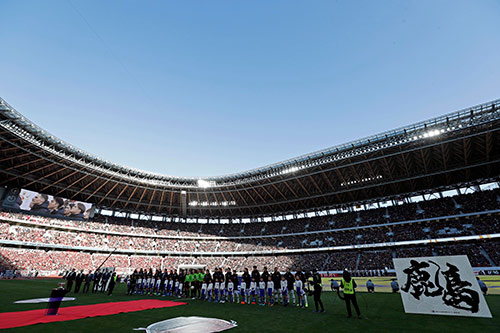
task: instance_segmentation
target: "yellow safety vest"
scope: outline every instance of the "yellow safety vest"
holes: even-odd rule
[[[342,282],[344,291],[344,294],[354,294],[353,280],[352,279],[348,282],[345,281],[344,278],[342,278]]]

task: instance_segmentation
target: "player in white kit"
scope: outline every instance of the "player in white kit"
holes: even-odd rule
[[[285,276],[282,276],[282,279],[280,284],[282,297],[284,306],[286,307],[288,304],[288,284],[286,278],[285,280]]]
[[[241,297],[241,304],[245,304],[247,301],[247,292],[246,287],[247,289],[246,282],[243,280],[242,280],[239,287],[238,300],[238,304],[240,301],[240,295]]]
[[[214,284],[213,283],[210,279],[208,284],[207,291],[207,301],[210,302],[212,301],[212,296]]]
[[[168,296],[172,296],[173,295],[173,291],[174,283],[173,278],[171,277],[168,283],[168,287],[167,294]]]
[[[304,299],[305,293],[303,289],[303,284],[299,277],[300,276],[296,276],[295,287],[298,299],[297,306],[299,306],[303,308],[305,307],[305,304]]]
[[[225,303],[225,281],[223,278],[222,281],[220,284],[220,303]]]
[[[219,295],[220,287],[220,283],[217,278],[216,280],[215,278],[214,291],[214,301],[215,303],[219,302]]]
[[[274,304],[274,283],[271,276],[268,277],[267,286],[267,292],[269,300],[268,299],[268,304],[269,306],[273,306]]]
[[[250,304],[255,304],[256,302],[257,283],[255,280],[255,278],[252,278],[252,281],[250,283],[249,294],[251,295],[252,303]]]
[[[227,287],[227,299],[229,303],[233,303],[234,300],[233,299],[234,283],[230,280]]]
[[[263,278],[264,277],[261,277],[259,283],[259,305],[264,306],[266,302],[266,283]]]
[[[208,286],[206,282],[203,282],[201,288],[201,300],[205,300]]]

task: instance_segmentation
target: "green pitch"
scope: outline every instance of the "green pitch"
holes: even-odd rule
[[[151,310],[47,324],[42,324],[6,330],[17,332],[132,332],[132,328],[145,327],[152,323],[179,316],[204,316],[236,321],[240,327],[228,331],[252,332],[277,331],[288,332],[376,331],[433,332],[497,332],[500,325],[500,296],[494,295],[486,297],[494,319],[490,319],[404,314],[400,295],[387,293],[366,294],[362,292],[358,294],[358,301],[364,319],[346,318],[345,304],[332,292],[324,292],[322,297],[327,313],[314,313],[313,299],[309,297],[309,309],[302,309],[291,307],[285,308],[281,306],[269,307],[235,304],[216,304],[193,300],[184,300],[188,305],[170,308]],[[48,297],[51,289],[57,286],[58,280],[0,280],[1,293],[0,312],[20,311],[45,308],[47,304],[13,304],[14,301],[33,298]],[[140,299],[152,296],[125,296],[125,285],[118,285],[112,296],[101,294],[77,295],[71,294],[67,295],[78,299],[72,302],[63,302],[63,306],[79,305]]]

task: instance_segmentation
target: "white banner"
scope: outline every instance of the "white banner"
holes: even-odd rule
[[[397,258],[393,259],[396,274],[401,290],[401,295],[404,307],[406,313],[482,317],[493,318],[481,291],[468,259],[464,254],[459,256],[424,257],[412,258]]]

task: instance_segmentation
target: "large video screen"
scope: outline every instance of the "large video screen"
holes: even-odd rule
[[[3,203],[3,207],[12,209],[19,210],[39,215],[56,218],[67,218],[71,219],[84,220],[88,219],[92,212],[92,204],[88,203],[40,193],[24,189],[10,189],[5,198]]]

